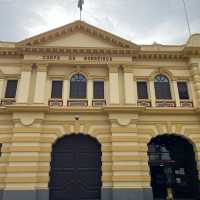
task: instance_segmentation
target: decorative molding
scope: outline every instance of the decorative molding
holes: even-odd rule
[[[48,74],[48,79],[51,80],[66,80],[66,76],[64,75],[52,75]]]
[[[7,79],[17,79],[17,80],[21,78],[21,74],[4,74],[4,78]]]
[[[47,72],[48,63],[38,63],[36,64],[37,66],[37,72]]]
[[[118,73],[119,65],[117,64],[110,64],[108,65],[109,73]]]
[[[132,58],[133,61],[144,60],[152,61],[159,60],[172,61],[172,60],[176,61],[180,60],[185,61],[187,60],[187,57],[183,55],[182,51],[175,52],[173,51],[164,52],[156,51],[158,52],[152,51],[147,52],[139,51],[138,54],[133,55]]]
[[[20,42],[15,45],[20,46],[26,46],[41,45],[49,41],[53,41],[57,39],[62,38],[68,35],[70,35],[77,32],[82,32],[84,33],[100,40],[119,47],[120,48],[131,48],[137,50],[141,47],[129,41],[112,34],[103,30],[93,26],[85,22],[79,20],[74,22],[58,28],[52,30],[33,37],[27,39]]]
[[[172,80],[172,81],[175,80],[175,76],[174,78],[173,73],[166,69],[160,68],[154,71],[150,74],[149,79],[150,81],[154,81],[154,79],[156,75],[161,74],[166,75],[168,77],[169,81]]]
[[[104,81],[109,80],[109,79],[107,75],[103,76],[95,75],[90,75],[90,78],[93,80],[103,80]]]
[[[30,64],[26,63],[28,64],[24,63],[23,62],[21,69],[22,72],[31,72],[32,70],[32,65],[34,64]]]
[[[132,66],[128,65],[124,64],[126,65],[122,65],[124,72],[125,73],[133,73],[133,70]]]
[[[72,71],[64,77],[66,78],[64,79],[71,80],[72,76],[78,73],[79,74],[80,74],[84,75],[87,80],[90,80],[91,78],[91,77],[90,73],[85,70],[84,68],[79,65],[76,65],[73,70],[74,71]]]
[[[132,123],[136,122],[138,119],[138,114],[126,114],[120,113],[122,114],[109,114],[109,118],[111,121],[111,123],[116,123],[120,126],[127,126],[131,124]]]
[[[4,76],[4,72],[3,74],[2,70],[0,70],[0,79],[4,79],[5,77]]]
[[[44,114],[42,113],[25,113],[21,112],[23,113],[14,113],[13,115],[13,119],[15,123],[19,122],[24,126],[29,126],[33,125],[33,124],[36,120],[38,123],[38,119],[40,121],[44,120]]]

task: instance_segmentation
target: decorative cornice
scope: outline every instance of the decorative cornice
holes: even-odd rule
[[[153,52],[144,52],[140,51],[139,53],[132,56],[132,60],[134,61],[141,60],[154,60],[152,61],[157,60],[187,60],[188,58],[188,57],[184,55],[181,51],[179,52],[170,52],[172,51],[166,52],[158,52],[160,51],[156,52],[152,51]]]
[[[100,113],[145,113],[150,115],[153,114],[157,115],[157,114],[161,115],[172,114],[176,115],[189,114],[197,114],[197,116],[200,112],[200,109],[194,108],[170,108],[172,109],[166,108],[149,108],[133,106],[106,106],[101,108],[93,107],[54,107],[50,108],[49,106],[25,105],[16,105],[18,104],[14,105],[4,106],[0,107],[0,113],[4,113],[25,112],[31,112],[58,113],[75,113],[73,114],[82,113],[89,113],[91,114]]]
[[[3,58],[1,57],[6,58],[4,57],[11,58],[23,58],[23,55],[20,49],[14,48],[0,48],[0,58]]]
[[[187,61],[191,57],[196,57],[200,58],[200,48],[191,48],[193,47],[182,49],[184,50],[176,51],[143,51],[139,49],[129,48],[99,48],[93,47],[89,48],[77,47],[60,47],[28,46],[19,46],[15,48],[0,48],[0,57],[7,58],[23,58],[24,55],[65,55],[71,56],[69,55],[78,56],[86,56],[90,55],[97,56],[101,55],[102,56],[111,56],[128,57],[132,57],[133,62],[134,61],[143,60],[153,60],[151,61],[158,60],[166,60],[166,61],[170,60],[179,61],[179,60],[183,61]]]
[[[183,51],[183,55],[189,57],[200,57],[200,47],[188,47],[186,46]]]
[[[102,48],[90,47],[92,48],[86,47],[87,48],[79,47],[47,47],[39,46],[35,47],[31,46],[27,46],[23,47],[19,47],[22,49],[23,54],[36,54],[36,55],[40,54],[45,55],[43,54],[48,54],[69,55],[83,55],[81,56],[88,55],[104,55],[108,56],[110,55],[115,56],[113,55],[122,56],[131,56],[137,53],[138,51],[139,50],[132,49],[122,48],[124,49],[118,48]]]

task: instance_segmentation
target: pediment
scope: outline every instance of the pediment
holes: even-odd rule
[[[111,44],[107,42],[100,40],[97,38],[91,36],[85,33],[81,32],[75,32],[71,34],[70,34],[67,36],[50,41],[47,42],[42,44],[44,46],[48,46],[65,47],[91,47],[108,48],[114,48],[119,46],[112,44]]]
[[[138,45],[103,30],[86,23],[82,21],[75,21],[75,22],[41,34],[27,39],[22,41],[18,43],[18,45],[29,46],[38,46],[51,47],[49,46],[56,47],[83,47],[116,48],[128,48],[139,49]]]

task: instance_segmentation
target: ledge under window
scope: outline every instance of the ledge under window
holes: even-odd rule
[[[180,100],[180,106],[183,107],[188,107],[186,108],[190,107],[190,108],[194,106],[193,103],[193,101],[189,100]]]
[[[12,105],[16,103],[16,99],[14,98],[3,98],[5,99],[1,99],[1,105]]]
[[[176,101],[172,100],[156,100],[156,107],[176,107]]]
[[[88,106],[88,100],[84,99],[74,99],[72,100],[68,100],[67,103],[68,106],[75,106],[80,107],[84,106],[84,107]]]
[[[63,105],[63,100],[61,99],[51,99],[48,101],[48,105],[53,107],[54,106],[62,107]]]
[[[100,107],[106,105],[106,100],[104,99],[95,99],[92,101],[92,105],[95,107]]]
[[[137,104],[138,106],[143,107],[151,107],[151,101],[148,99],[138,99]]]

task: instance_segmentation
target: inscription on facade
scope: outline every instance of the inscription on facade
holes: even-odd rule
[[[83,57],[84,61],[92,61],[105,62],[112,61],[112,57],[110,56],[85,56]],[[51,60],[49,61],[58,60],[63,60],[61,56],[57,55],[46,55],[42,56],[42,59],[45,60]],[[76,56],[72,55],[70,55],[69,57],[68,55],[68,60],[76,60]]]
[[[25,55],[24,58],[26,60],[37,60],[52,61],[52,62],[56,61],[60,62],[61,61],[76,61],[83,62],[100,63],[106,63],[116,61],[116,62],[118,61],[123,62],[121,61],[127,62],[131,62],[131,57],[121,57],[103,56],[98,56],[90,55],[84,56],[66,55]]]
[[[112,57],[110,56],[85,56],[84,59],[86,61],[99,61],[103,62],[108,61],[112,61]]]

